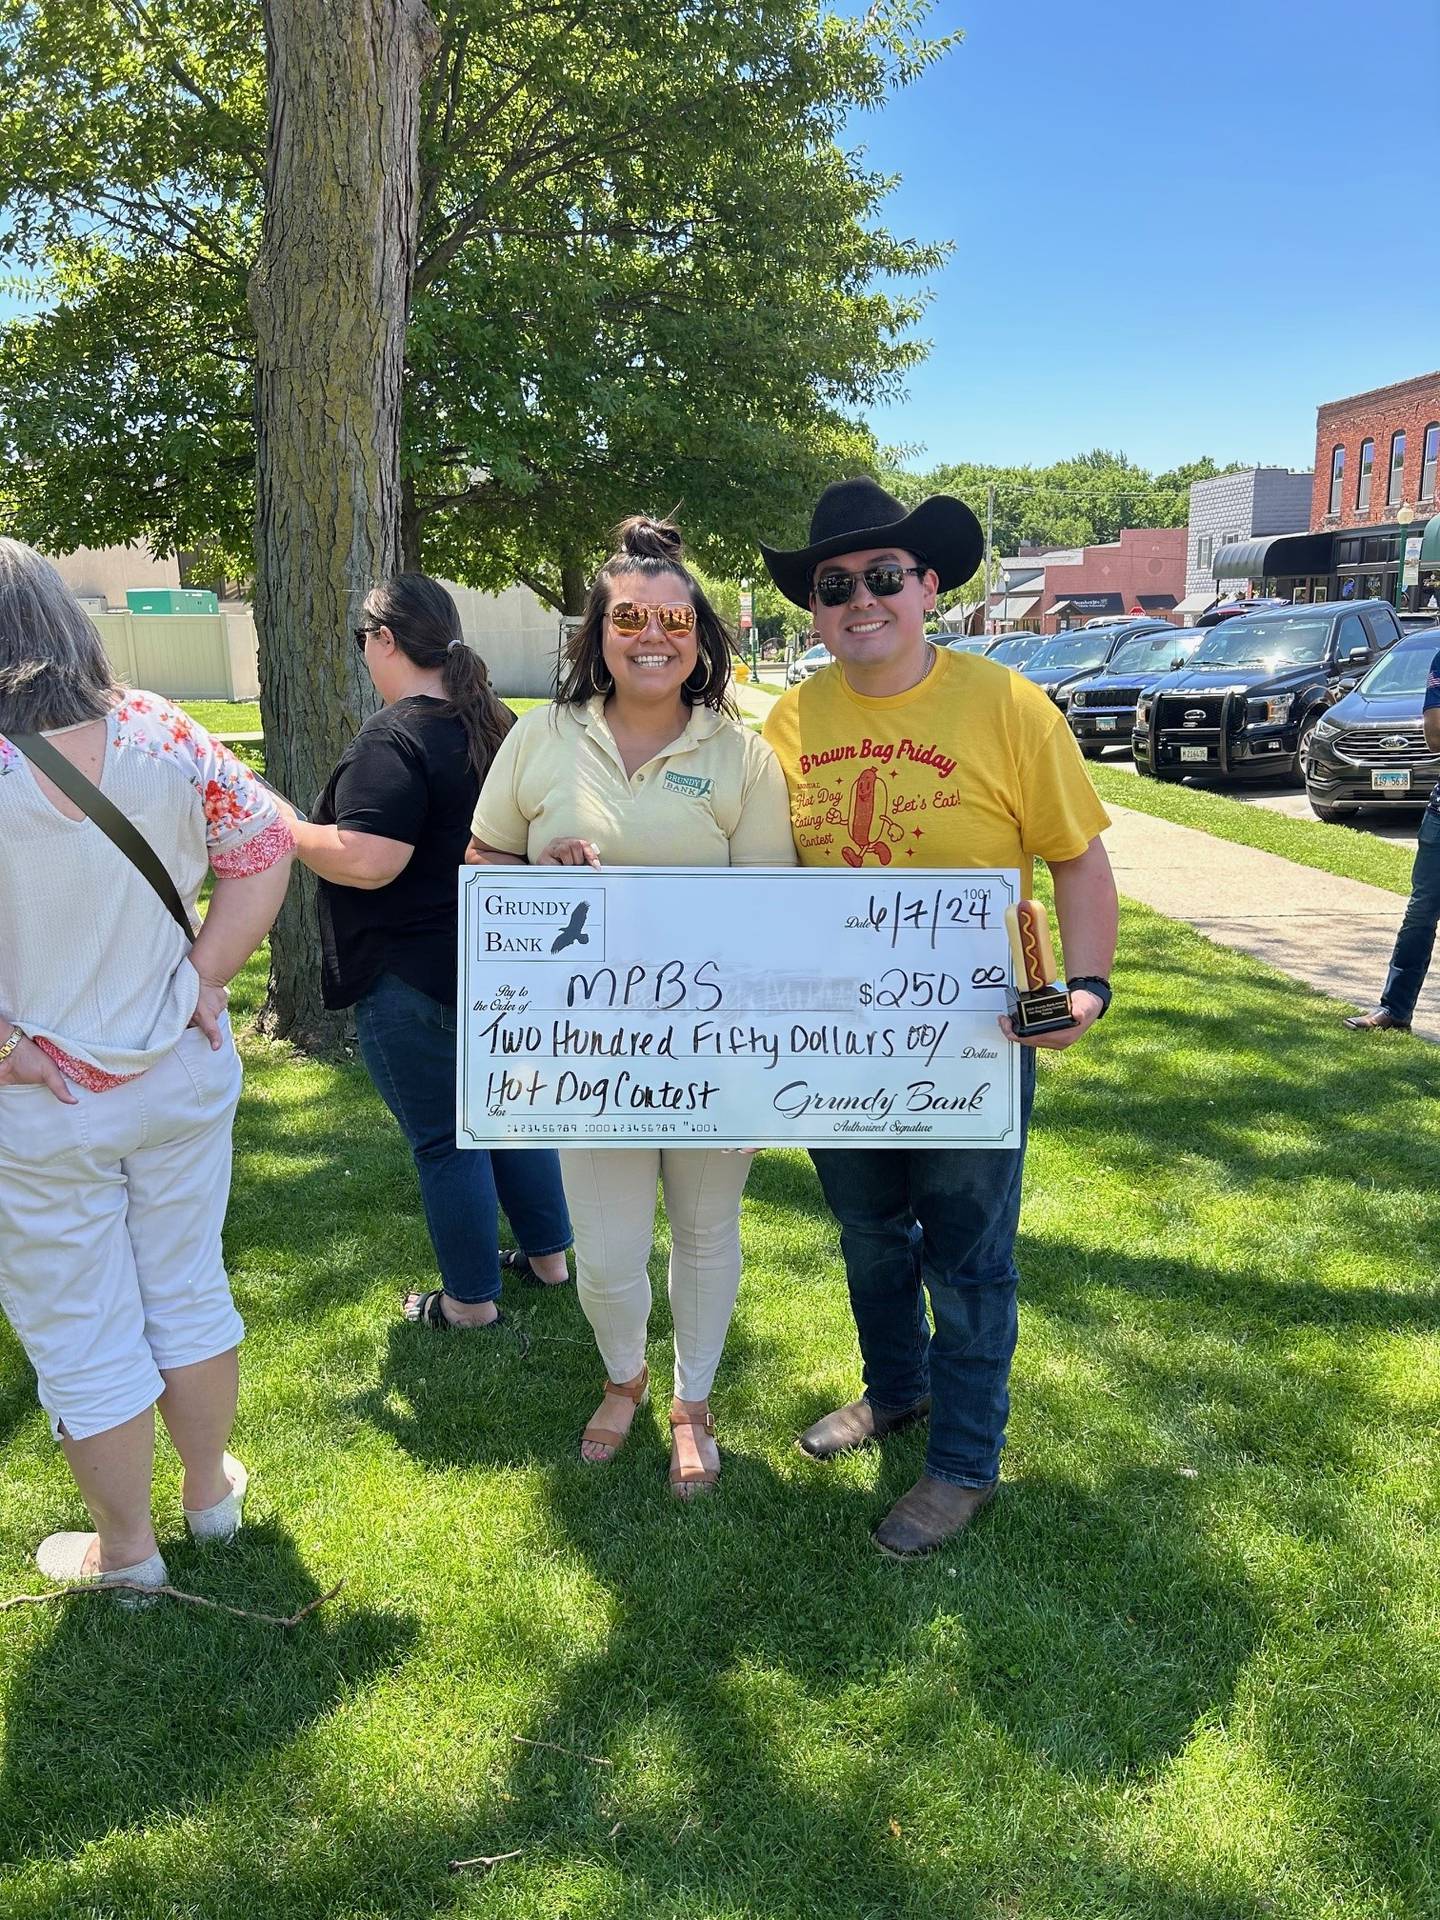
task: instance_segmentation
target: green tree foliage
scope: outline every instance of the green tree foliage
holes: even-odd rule
[[[1069,548],[1115,541],[1123,528],[1172,527],[1187,524],[1190,484],[1236,468],[1236,462],[1221,466],[1208,456],[1153,475],[1119,453],[1098,449],[1042,467],[950,463],[922,473],[890,466],[883,477],[892,492],[912,506],[934,492],[962,497],[985,525],[989,488],[994,487],[993,553],[997,557],[1015,554],[1022,547]],[[985,596],[983,565],[964,587],[940,598],[942,609],[959,602],[971,604]]]
[[[740,0],[657,9],[647,0],[452,0],[433,9],[443,40],[423,93],[421,237],[405,389],[405,547],[409,559],[486,587],[521,579],[568,607],[613,522],[638,506],[675,507],[715,568],[742,565],[756,533],[790,525],[828,477],[876,462],[860,410],[895,393],[918,355],[919,285],[943,251],[887,232],[879,214],[890,184],[837,144],[846,117],[882,103],[952,43],[922,36],[929,0],[884,0],[862,16],[827,13],[812,0]],[[50,547],[144,537],[161,551],[198,550],[227,571],[248,571],[253,503],[253,344],[243,293],[258,241],[264,169],[264,80],[259,9],[195,0],[0,0],[0,248],[33,275],[45,309],[0,330],[0,484],[10,525]]]
[[[943,465],[926,474],[899,476],[906,495],[921,498],[932,491],[957,494],[969,503],[984,523],[988,488],[995,487],[993,544],[996,555],[1014,553],[1022,546],[1075,547],[1114,541],[1124,527],[1170,527],[1187,523],[1189,484],[1223,470],[1207,457],[1166,473],[1153,474],[1121,454],[1099,449],[1042,467],[993,467],[969,464]]]

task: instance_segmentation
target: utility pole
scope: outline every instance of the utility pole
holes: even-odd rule
[[[987,485],[987,505],[984,578],[984,595],[982,617],[982,631],[988,634],[990,630],[989,598],[993,561],[993,534],[995,487],[993,482]]]

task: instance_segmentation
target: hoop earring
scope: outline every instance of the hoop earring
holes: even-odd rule
[[[613,688],[613,679],[607,672],[604,684],[603,685],[597,676],[597,661],[592,659],[589,674],[590,683],[596,695],[603,696]]]
[[[703,663],[705,670],[705,678],[698,683],[694,683],[688,677],[685,684],[688,691],[698,695],[703,693],[710,687],[713,677],[713,668],[708,655],[704,653],[699,653],[699,663]]]

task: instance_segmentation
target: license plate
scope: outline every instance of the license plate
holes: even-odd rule
[[[1205,745],[1181,746],[1180,750],[1180,758],[1183,762],[1206,763],[1209,758],[1209,750]]]
[[[1114,731],[1117,724],[1116,716],[1099,716],[1096,721],[1097,731]]]
[[[1409,791],[1411,784],[1411,774],[1409,770],[1378,770],[1372,772],[1372,791],[1390,790]]]

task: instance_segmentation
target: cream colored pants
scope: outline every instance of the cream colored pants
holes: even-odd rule
[[[633,1380],[644,1367],[651,1298],[648,1265],[653,1239],[657,1179],[661,1182],[672,1241],[668,1289],[674,1327],[676,1395],[692,1402],[708,1398],[738,1293],[740,1273],[739,1204],[752,1159],[747,1155],[692,1148],[561,1150],[561,1171],[573,1227],[578,1295],[611,1381]]]
[[[241,1085],[241,1066],[227,1029],[225,1046],[217,1053],[194,1027],[186,1030],[172,1050],[139,1077],[101,1093],[74,1086],[76,1105],[65,1105],[39,1084],[0,1087],[0,1304],[36,1371],[39,1397],[54,1431],[82,1441],[124,1423],[152,1405],[165,1389],[161,1373],[216,1357],[240,1343],[244,1328],[231,1296],[220,1245],[231,1172],[231,1129]]]

